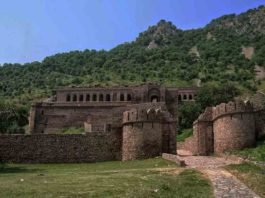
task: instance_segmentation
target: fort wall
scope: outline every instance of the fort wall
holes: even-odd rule
[[[247,147],[251,147],[255,145],[256,138],[255,131],[255,118],[252,105],[249,103],[245,103],[242,101],[238,101],[234,102],[230,102],[226,104],[221,104],[215,107],[213,113],[213,118],[214,146],[214,153],[222,153],[226,151],[238,149],[242,149]]]
[[[62,163],[85,162],[92,162],[116,160],[121,160],[120,146],[121,148],[121,138],[119,134],[113,134],[91,133],[88,134],[69,135],[49,134],[19,135],[0,135],[0,154],[1,160],[8,162],[21,163]]]
[[[174,119],[170,117],[170,115],[167,111],[163,111],[165,105],[154,103],[150,103],[148,104],[144,104],[134,105],[132,109],[123,113],[123,130],[122,153],[122,160],[130,160],[148,158],[158,156],[163,152],[171,153],[176,154],[176,123]]]
[[[208,155],[211,153],[217,153],[217,154],[232,150],[241,149],[254,146],[256,141],[257,133],[259,134],[263,133],[264,129],[264,111],[255,112],[253,106],[250,102],[236,101],[235,102],[223,103],[214,107],[210,107],[206,108],[205,112],[200,115],[193,125],[193,136],[186,139],[184,143],[182,143],[180,149],[185,149],[190,150],[193,154],[198,155]]]

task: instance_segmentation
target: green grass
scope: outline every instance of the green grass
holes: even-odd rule
[[[258,143],[257,147],[253,148],[247,148],[240,151],[234,151],[231,153],[238,155],[242,157],[247,158],[251,160],[265,162],[265,142],[264,140],[259,142]]]
[[[106,162],[86,164],[37,164],[33,165],[13,164],[9,164],[4,169],[0,170],[0,198],[11,197],[24,197],[28,198],[33,197],[112,197],[123,197],[164,197],[168,198],[173,197],[212,197],[212,188],[208,180],[199,173],[194,170],[186,170],[177,166],[173,163],[159,158],[145,160],[124,162],[117,161],[115,162]]]
[[[185,141],[185,139],[191,136],[192,136],[193,132],[193,129],[183,129],[182,132],[181,130],[177,136],[177,142],[181,142]]]
[[[239,179],[242,181],[250,188],[255,192],[262,197],[265,197],[265,169],[250,163],[242,163],[244,164],[234,165],[230,165],[226,167],[227,170],[233,174]]]
[[[80,134],[85,133],[85,132],[84,128],[80,127],[81,128],[73,127],[69,127],[71,128],[66,128],[62,130],[62,133],[65,134]]]

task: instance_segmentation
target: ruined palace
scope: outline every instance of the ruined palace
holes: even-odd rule
[[[89,162],[113,160],[128,160],[141,159],[158,156],[164,153],[176,153],[177,110],[180,102],[184,101],[191,102],[195,100],[197,88],[176,88],[166,87],[154,84],[147,84],[142,86],[128,87],[96,88],[64,88],[55,90],[52,97],[44,101],[33,104],[30,112],[29,123],[29,128],[30,134],[26,135],[3,135],[0,139],[0,155],[4,160],[18,162]],[[62,130],[70,127],[84,127],[85,133],[81,134],[63,134]]]
[[[148,158],[159,156],[163,153],[176,154],[177,148],[191,151],[195,155],[208,155],[213,153],[220,154],[230,150],[247,148],[255,146],[258,137],[265,136],[265,97],[264,93],[258,93],[247,101],[237,100],[207,108],[193,124],[193,135],[181,143],[176,144],[176,140],[178,113],[179,106],[185,102],[193,102],[196,98],[197,88],[176,88],[166,87],[154,84],[146,84],[133,87],[91,88],[65,88],[57,89],[49,99],[33,104],[29,115],[29,134],[23,135],[0,135],[0,160],[9,162],[38,163],[90,162],[117,160],[131,160]],[[64,130],[72,127],[83,128],[83,134],[65,134]]]

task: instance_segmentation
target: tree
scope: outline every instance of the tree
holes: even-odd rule
[[[191,102],[189,103],[184,103],[184,104],[180,106],[179,111],[180,117],[180,121],[179,125],[180,129],[189,128],[191,128],[193,124],[194,121],[196,120],[200,113],[201,109],[200,105],[196,103]]]

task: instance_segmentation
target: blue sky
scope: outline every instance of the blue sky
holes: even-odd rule
[[[110,49],[121,43],[134,40],[140,32],[146,30],[148,26],[156,24],[161,19],[172,21],[178,28],[187,29],[202,27],[212,20],[225,14],[236,13],[240,13],[249,9],[254,8],[260,5],[265,5],[265,0],[0,0],[0,63],[22,63],[34,61],[40,61],[47,56],[61,52],[65,52],[73,50],[96,49]]]

